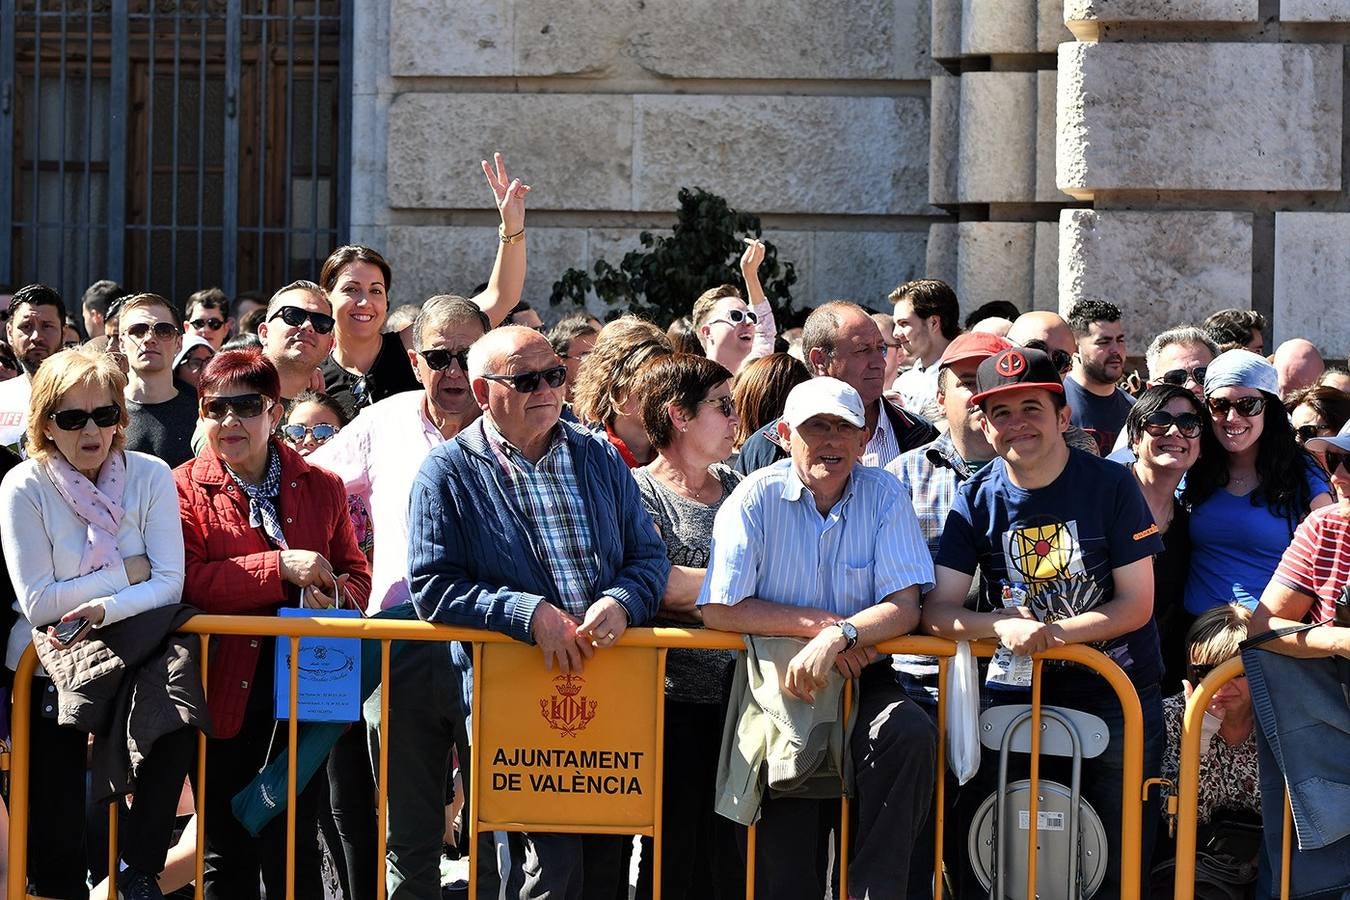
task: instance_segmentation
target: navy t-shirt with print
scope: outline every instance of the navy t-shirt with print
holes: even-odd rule
[[[1099,396],[1081,386],[1071,377],[1066,377],[1063,382],[1065,397],[1071,411],[1071,423],[1081,428],[1094,438],[1098,446],[1099,456],[1106,457],[1112,452],[1118,436],[1123,429],[1125,420],[1136,400],[1118,387],[1105,397]]]
[[[1041,489],[1025,490],[1011,483],[1003,459],[995,460],[961,486],[945,525],[936,564],[973,575],[979,568],[985,587],[978,601],[978,612],[1001,608],[1002,586],[1023,583],[1041,620],[1056,621],[1089,611],[1110,601],[1115,593],[1112,570],[1161,552],[1162,543],[1149,508],[1128,469],[1071,447],[1066,467],[1056,479]],[[1162,672],[1157,628],[1151,619],[1136,631],[1092,645],[1114,660],[1137,686],[1157,684]]]

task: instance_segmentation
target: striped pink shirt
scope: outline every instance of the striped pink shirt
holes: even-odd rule
[[[1311,621],[1326,621],[1333,618],[1335,599],[1350,578],[1350,509],[1339,502],[1314,511],[1298,526],[1291,544],[1284,554],[1273,578],[1289,588],[1314,598],[1315,602],[1310,611]]]

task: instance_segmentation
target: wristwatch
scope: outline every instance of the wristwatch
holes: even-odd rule
[[[846,619],[833,623],[839,628],[846,640],[844,651],[850,650],[856,646],[858,639],[858,632],[855,626]]]

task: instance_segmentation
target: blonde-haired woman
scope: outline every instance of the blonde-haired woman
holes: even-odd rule
[[[156,457],[124,450],[126,378],[110,356],[77,348],[51,355],[33,377],[26,439],[29,457],[0,481],[0,542],[15,590],[18,619],[9,636],[6,664],[13,671],[30,641],[52,641],[59,649],[141,612],[180,602],[184,573],[184,554],[176,488],[169,467]],[[28,884],[31,893],[46,897],[87,897],[85,859],[86,733],[56,723],[57,698],[51,680],[41,673],[33,679],[30,785]],[[123,870],[118,884],[126,897],[161,897],[156,881],[170,843],[178,797],[194,751],[194,733],[186,726],[157,740],[137,772],[135,799],[121,832]]]
[[[593,349],[581,366],[572,394],[573,411],[581,423],[603,429],[606,437],[631,469],[651,463],[656,452],[646,433],[641,416],[641,398],[635,395],[633,388],[638,371],[650,360],[673,353],[668,335],[651,323],[632,315],[626,315],[609,323],[600,331]]]

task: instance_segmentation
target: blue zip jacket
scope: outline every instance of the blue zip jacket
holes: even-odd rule
[[[530,626],[536,605],[545,601],[561,607],[553,582],[535,549],[534,528],[514,510],[501,481],[500,465],[487,442],[482,417],[455,438],[432,450],[421,466],[411,492],[409,516],[409,575],[413,604],[422,620],[497,631],[526,643],[534,643]],[[571,423],[558,422],[571,454],[590,523],[598,566],[597,597],[612,597],[626,609],[631,627],[642,625],[655,614],[667,583],[670,567],[662,540],[641,502],[635,481],[614,448]]]

